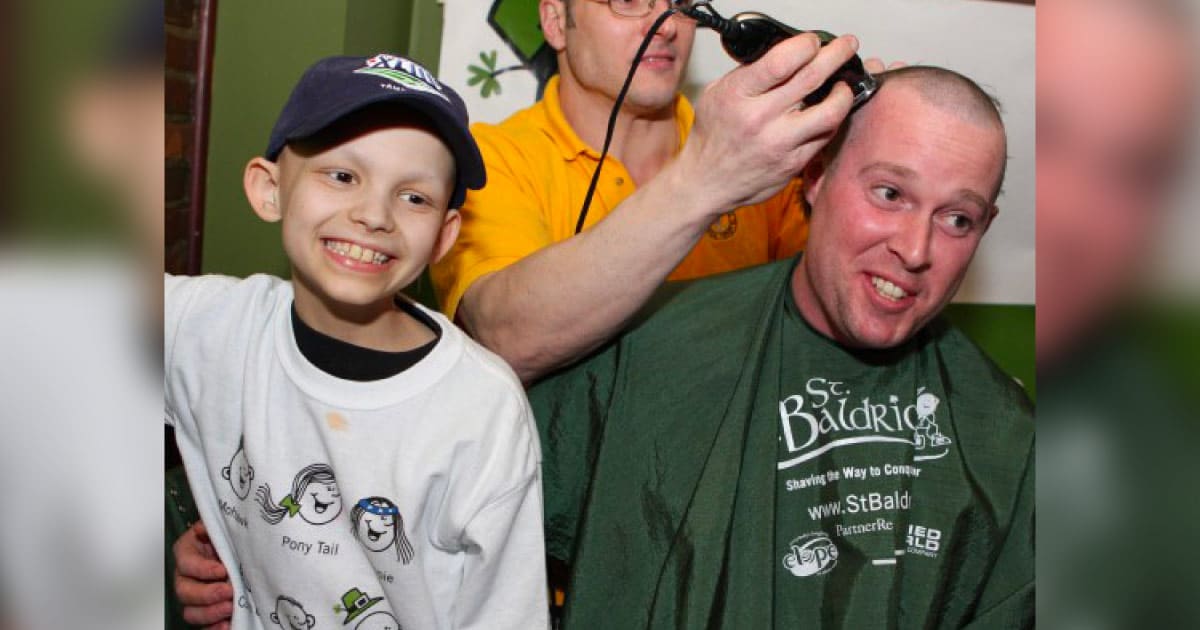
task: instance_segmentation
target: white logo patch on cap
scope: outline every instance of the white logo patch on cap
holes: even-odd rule
[[[386,54],[379,54],[368,59],[364,67],[354,71],[356,73],[368,74],[381,77],[407,88],[428,93],[434,94],[448,101],[448,97],[443,94],[441,85],[434,76],[421,66],[407,59]]]

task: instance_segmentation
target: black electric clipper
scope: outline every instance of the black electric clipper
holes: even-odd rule
[[[708,3],[702,2],[680,10],[686,15],[719,34],[725,51],[733,58],[743,64],[753,63],[780,41],[807,31],[795,29],[764,14],[756,12],[743,12],[726,19],[716,13]],[[812,106],[824,100],[838,81],[845,82],[851,89],[854,97],[853,106],[857,107],[870,98],[877,88],[877,81],[866,71],[860,58],[855,55],[830,76],[819,88],[803,98],[804,105]],[[836,36],[826,31],[813,30],[824,46],[831,42]]]

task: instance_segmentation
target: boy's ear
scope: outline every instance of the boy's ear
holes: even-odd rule
[[[429,262],[430,265],[437,263],[444,257],[456,240],[461,226],[461,215],[457,209],[448,209],[444,217],[442,225]]]
[[[567,13],[568,9],[566,5],[570,0],[563,1],[557,0],[540,0],[538,7],[542,32],[547,43],[557,52],[561,52],[565,47],[565,32],[567,28]]]
[[[279,221],[282,217],[278,199],[279,177],[279,167],[277,163],[269,161],[262,157],[255,157],[248,162],[244,170],[243,181],[244,190],[248,200],[257,215],[265,221],[270,222]]]

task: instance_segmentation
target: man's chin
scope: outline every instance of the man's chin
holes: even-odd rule
[[[903,344],[912,334],[912,328],[906,324],[900,324],[884,325],[877,323],[875,325],[855,327],[846,333],[844,343],[855,348],[865,350],[886,350]]]
[[[665,111],[674,106],[676,96],[678,92],[677,82],[671,81],[657,77],[648,77],[645,83],[638,85],[635,78],[635,84],[627,95],[623,107],[642,113],[649,113]]]

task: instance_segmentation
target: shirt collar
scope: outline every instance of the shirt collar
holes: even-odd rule
[[[599,148],[593,148],[586,144],[577,134],[565,117],[561,105],[558,92],[560,76],[556,74],[550,78],[545,87],[540,105],[546,120],[546,133],[557,146],[564,160],[572,160],[585,153],[594,160],[599,160]],[[679,142],[676,152],[680,151],[686,141],[694,120],[694,112],[687,98],[681,94],[677,94],[675,101],[675,117]]]

